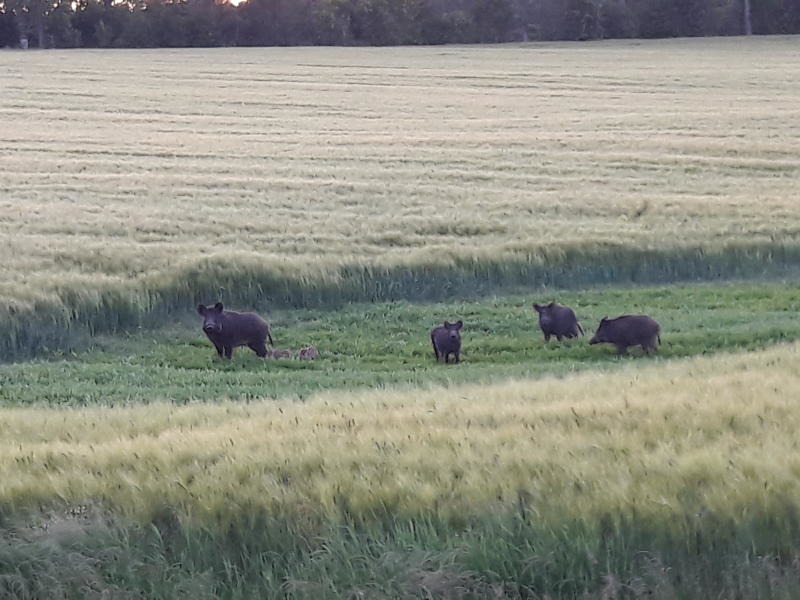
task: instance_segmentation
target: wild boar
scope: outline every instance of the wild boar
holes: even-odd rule
[[[461,340],[460,331],[464,323],[460,320],[455,323],[445,321],[443,325],[435,327],[431,331],[431,339],[435,356],[437,361],[441,361],[447,364],[451,353],[454,357],[454,362],[458,363],[460,359]]]
[[[312,345],[299,349],[298,354],[298,359],[303,360],[313,360],[315,359],[320,355],[316,347]]]
[[[212,307],[198,305],[197,310],[200,315],[204,317],[203,326],[203,331],[212,343],[220,357],[225,356],[228,360],[232,358],[234,348],[240,346],[248,346],[261,358],[267,357],[266,340],[274,346],[269,324],[261,317],[254,313],[243,313],[225,310],[222,303],[218,302]]]
[[[555,335],[558,341],[562,341],[562,337],[571,338],[575,338],[584,334],[583,330],[577,319],[574,311],[569,307],[561,305],[553,301],[547,304],[543,304],[533,303],[533,307],[539,315],[539,325],[544,335],[545,341],[549,341],[551,336]]]
[[[603,318],[595,334],[590,341],[590,344],[606,343],[615,344],[618,354],[624,354],[630,346],[640,345],[647,354],[656,349],[657,345],[661,343],[659,323],[647,315],[624,315],[613,319]]]
[[[267,358],[279,359],[280,358],[292,358],[293,354],[291,350],[285,349],[274,349],[269,351],[268,350]]]

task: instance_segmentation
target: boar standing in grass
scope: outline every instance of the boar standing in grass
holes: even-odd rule
[[[549,341],[551,336],[555,335],[558,341],[562,341],[562,337],[571,338],[575,338],[584,334],[584,332],[578,321],[574,312],[570,307],[564,306],[553,301],[547,304],[542,304],[534,303],[533,307],[539,315],[539,325],[544,335],[545,341]]]
[[[320,355],[316,347],[312,345],[299,349],[298,354],[298,358],[301,360],[313,360],[315,359]]]
[[[590,341],[589,344],[608,343],[616,345],[618,354],[624,354],[630,346],[640,345],[647,354],[656,349],[657,345],[661,343],[660,334],[660,325],[651,317],[644,315],[624,315],[613,319],[603,318],[595,334]]]
[[[461,343],[460,330],[464,323],[460,320],[455,323],[445,321],[443,325],[435,327],[431,331],[431,339],[436,360],[448,363],[451,353],[454,357],[454,363],[460,362],[460,353]]]
[[[263,358],[267,356],[266,341],[273,345],[269,324],[265,320],[255,313],[242,313],[224,310],[223,303],[218,303],[211,307],[207,307],[201,304],[196,308],[199,314],[204,317],[203,330],[214,346],[220,358],[224,355],[228,360],[232,358],[234,348],[240,346],[247,346],[255,352],[258,356]]]
[[[285,349],[274,349],[269,351],[268,350],[267,358],[279,359],[280,358],[292,358],[293,354],[291,350]]]

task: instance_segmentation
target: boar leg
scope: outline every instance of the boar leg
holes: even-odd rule
[[[616,345],[617,353],[618,355],[622,355],[626,354],[627,350],[627,346],[622,344],[618,344]]]
[[[220,358],[223,356],[223,346],[215,342],[213,342],[215,348],[217,353]]]
[[[248,344],[248,347],[254,351],[258,357],[262,358],[266,358],[267,354],[266,344],[262,341],[252,342]]]
[[[231,360],[233,355],[233,346],[225,346],[224,348],[224,352],[225,356],[228,360]]]
[[[544,333],[544,338],[546,342],[549,342],[551,335],[550,333]]]
[[[440,355],[438,349],[432,335],[431,339],[434,353],[436,361],[439,362],[440,360]]]

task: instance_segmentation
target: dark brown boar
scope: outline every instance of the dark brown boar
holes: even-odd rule
[[[555,335],[558,341],[562,341],[562,337],[571,338],[575,338],[585,333],[579,323],[573,310],[569,307],[561,305],[553,301],[547,304],[542,304],[534,303],[533,307],[539,315],[539,325],[544,335],[545,341],[549,341],[551,336]]]
[[[449,356],[453,354],[455,363],[460,362],[460,356],[461,342],[460,331],[464,323],[460,320],[455,323],[451,323],[447,321],[442,325],[436,327],[431,330],[431,339],[435,356],[437,361],[443,361],[446,365],[449,361]]]
[[[660,325],[652,318],[646,315],[624,315],[613,319],[603,318],[595,334],[590,341],[589,344],[606,343],[615,344],[618,354],[624,354],[630,346],[640,345],[647,354],[656,349],[657,345],[661,343],[660,334]]]
[[[211,307],[207,307],[201,304],[197,308],[198,313],[204,317],[203,330],[214,346],[219,356],[224,356],[228,359],[232,358],[234,348],[240,346],[249,346],[258,356],[263,358],[267,356],[266,341],[268,340],[270,345],[274,345],[269,325],[263,318],[254,313],[241,313],[233,311],[225,310],[222,303],[218,303]]]

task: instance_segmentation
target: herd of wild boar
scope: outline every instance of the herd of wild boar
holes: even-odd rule
[[[319,354],[315,346],[303,347],[296,353],[286,349],[267,349],[267,342],[274,347],[270,326],[262,317],[252,312],[242,313],[223,309],[223,304],[218,302],[213,306],[198,305],[197,311],[204,318],[203,331],[214,346],[219,356],[231,359],[235,347],[247,346],[261,358],[290,358],[296,356],[300,359],[313,361]],[[640,346],[648,354],[660,344],[660,324],[648,315],[623,315],[613,319],[603,318],[589,344],[607,343],[613,344],[619,354],[624,354],[630,346]],[[533,303],[533,309],[538,313],[539,325],[547,342],[553,335],[558,340],[575,338],[585,333],[572,309],[552,301],[547,304]],[[430,336],[436,360],[445,363],[460,361],[462,320],[452,323],[447,321],[431,330]]]

